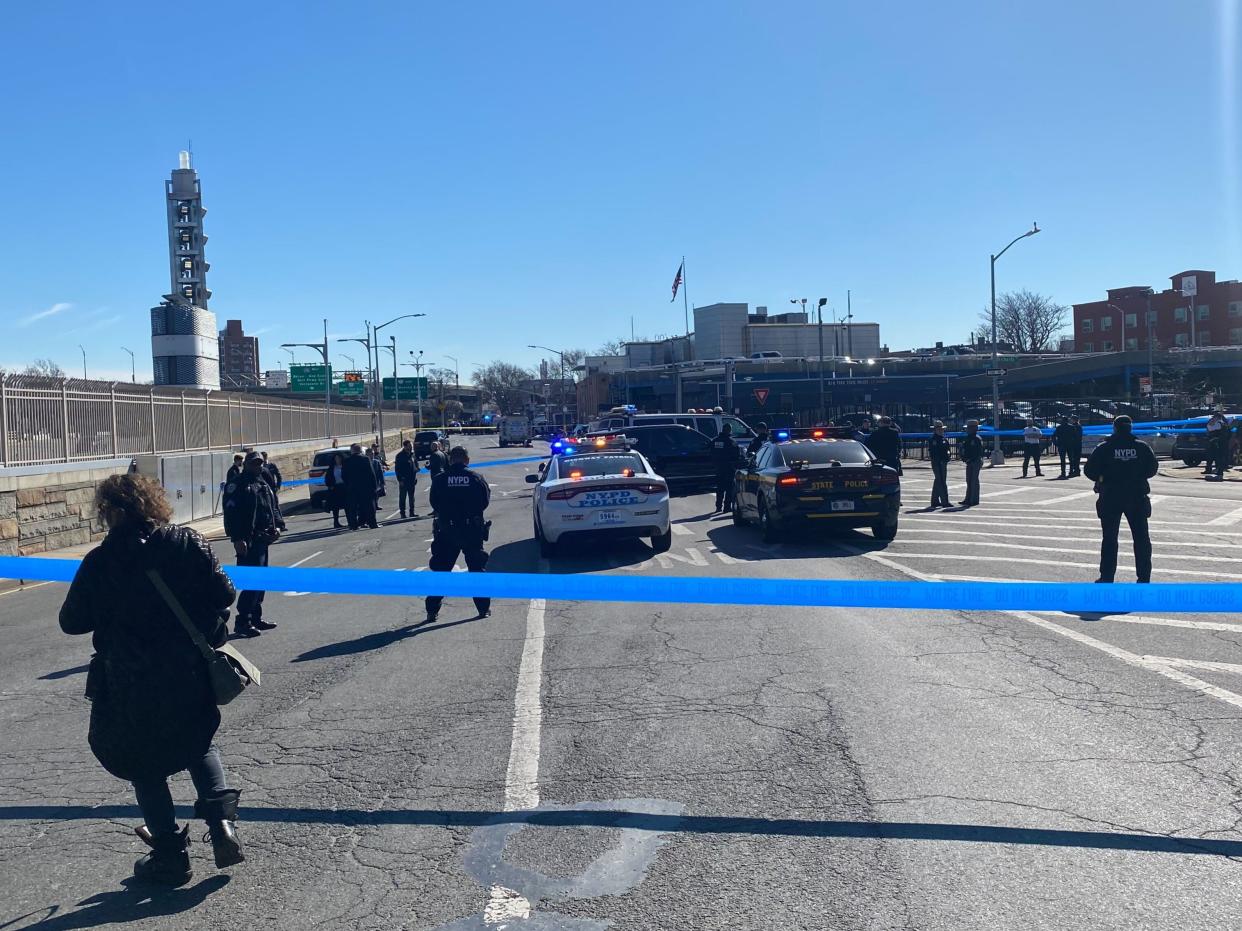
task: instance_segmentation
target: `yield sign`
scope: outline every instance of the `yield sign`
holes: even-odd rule
[[[766,405],[766,401],[770,393],[770,389],[765,387],[761,388],[757,387],[753,389],[754,396],[760,405]]]

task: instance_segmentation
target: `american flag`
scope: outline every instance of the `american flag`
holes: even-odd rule
[[[681,265],[680,264],[672,285],[672,297],[670,302],[674,301],[680,287],[683,283],[684,259]]]

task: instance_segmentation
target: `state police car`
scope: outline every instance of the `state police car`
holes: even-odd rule
[[[551,556],[561,541],[585,539],[649,538],[655,552],[666,552],[671,546],[668,485],[640,453],[628,449],[623,443],[613,444],[601,439],[577,444],[567,440],[558,440],[553,445],[554,455],[541,466],[541,473],[527,475],[525,481],[536,484],[533,497],[534,538],[539,542],[541,555]]]

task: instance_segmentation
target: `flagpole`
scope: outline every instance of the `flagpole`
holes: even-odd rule
[[[688,313],[688,291],[686,283],[685,258],[683,254],[682,265],[682,279],[683,301],[683,308],[685,320],[685,333],[687,337],[689,336]]]

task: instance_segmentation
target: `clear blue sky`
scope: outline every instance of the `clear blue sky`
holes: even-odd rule
[[[49,2],[8,5],[0,38],[0,289],[1,365],[48,356],[75,372],[86,344],[92,375],[129,373],[121,344],[138,351],[140,376],[150,371],[147,309],[168,289],[162,184],[190,136],[204,188],[213,311],[261,334],[263,367],[276,367],[279,342],[317,339],[325,315],[334,334],[359,332],[361,323],[421,310],[429,317],[392,326],[403,349],[470,362],[538,360],[527,342],[591,348],[619,336],[680,332],[682,303],[669,304],[670,281],[684,252],[691,302],[742,301],[786,309],[788,297],[826,297],[841,308],[851,287],[858,318],[877,321],[893,348],[966,339],[988,297],[988,255],[1037,220],[1045,232],[1016,246],[999,265],[999,287],[1038,289],[1065,303],[1099,298],[1106,287],[1153,283],[1189,266],[1241,278],[1236,0],[859,4],[808,2],[593,3],[115,4]]]

